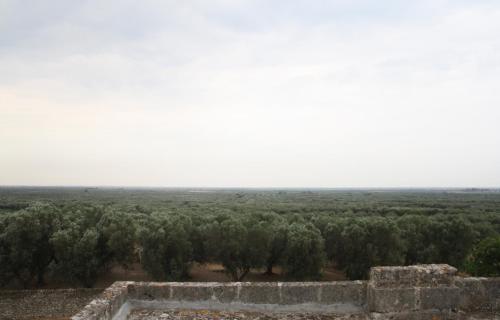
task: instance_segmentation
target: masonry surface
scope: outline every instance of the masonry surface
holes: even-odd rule
[[[206,318],[211,314],[213,319],[221,317],[220,312],[224,312],[226,316],[238,319],[237,313],[246,312],[241,318],[256,319],[262,313],[271,320],[275,314],[282,314],[277,318],[292,319],[305,318],[327,319],[500,319],[500,278],[464,278],[456,276],[457,269],[447,265],[419,265],[402,267],[376,267],[371,269],[369,281],[316,282],[230,283],[195,283],[117,282],[103,292],[101,296],[93,301],[71,320],[86,320],[157,319],[161,318],[182,319]]]

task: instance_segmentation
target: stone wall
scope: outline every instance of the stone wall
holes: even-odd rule
[[[339,282],[278,282],[256,283],[247,282],[231,283],[150,283],[145,282],[129,284],[128,289],[128,295],[130,300],[153,301],[159,301],[163,300],[178,301],[225,303],[236,303],[253,305],[257,304],[284,305],[309,304],[324,305],[351,305],[355,307],[363,307],[366,301],[366,281],[341,281]]]
[[[456,269],[447,265],[422,265],[418,266],[398,267],[376,267],[371,269],[368,287],[368,310],[373,314],[373,318],[410,319],[427,315],[432,318],[432,316],[441,316],[447,318],[453,318],[458,311],[460,290],[455,284]]]
[[[118,282],[106,290],[100,298],[95,300],[72,319],[79,320],[124,318],[128,310],[136,308],[159,308],[216,309],[229,310],[300,311],[342,314],[362,315],[367,319],[469,319],[468,314],[480,312],[489,312],[485,317],[476,319],[500,319],[500,278],[462,278],[456,276],[457,269],[447,265],[420,265],[403,267],[376,267],[371,269],[369,281],[318,282],[230,283],[190,283]]]
[[[470,277],[466,278],[456,278],[456,285],[460,288],[459,303],[459,308],[462,310],[472,312],[500,312],[500,278],[485,278]]]
[[[108,288],[97,298],[92,301],[87,305],[81,311],[71,318],[73,320],[109,320],[114,318],[124,306],[128,299],[128,286],[134,283],[132,282],[116,282]]]

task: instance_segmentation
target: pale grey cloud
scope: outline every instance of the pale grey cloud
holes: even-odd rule
[[[500,186],[500,126],[500,94],[497,89],[500,76],[500,5],[493,1],[421,1],[410,4],[404,1],[189,1],[43,1],[0,1],[0,141],[3,151],[0,160],[0,184],[53,184],[207,186]]]

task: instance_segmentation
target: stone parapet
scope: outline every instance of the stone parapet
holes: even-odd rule
[[[456,278],[456,284],[460,289],[459,304],[459,308],[464,311],[495,312],[500,312],[500,278],[491,278],[470,277],[466,278]]]
[[[338,282],[260,282],[207,283],[173,282],[169,283],[139,282],[133,283],[128,286],[129,299],[163,301],[161,300],[178,301],[210,301],[224,303],[293,305],[309,303],[330,305],[335,304],[351,304],[362,308],[366,303],[366,281],[340,281]]]
[[[412,319],[425,320],[500,319],[500,278],[463,278],[456,276],[457,270],[451,266],[434,264],[402,267],[376,267],[371,269],[369,281],[313,282],[270,282],[266,283],[244,282],[221,283],[211,282],[202,283],[184,282],[117,282],[103,292],[101,296],[90,303],[81,312],[74,316],[71,320],[116,320],[125,319],[129,311],[137,307],[169,310],[177,308],[193,309],[244,310],[262,310],[274,312],[319,312],[338,315],[342,318],[351,315],[356,319]],[[486,316],[475,316],[480,313]]]
[[[73,320],[110,320],[122,309],[128,298],[128,286],[133,282],[116,282],[108,288],[96,299],[95,299],[76,315],[71,318]]]
[[[370,273],[370,285],[376,288],[404,288],[427,287],[444,287],[453,285],[457,269],[446,264],[429,264],[427,265],[401,266],[375,267],[371,268]]]
[[[370,312],[383,314],[396,313],[407,314],[407,316],[413,313],[426,314],[424,313],[445,315],[452,313],[457,310],[460,292],[460,290],[455,284],[455,277],[457,270],[449,265],[436,265],[423,265],[399,267],[376,267],[371,269],[370,276],[370,280],[368,284],[368,309]]]

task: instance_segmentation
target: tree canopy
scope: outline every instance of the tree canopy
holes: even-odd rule
[[[372,266],[429,263],[448,263],[476,275],[498,275],[498,247],[500,231],[500,193],[385,192],[269,191],[229,191],[193,193],[186,191],[95,191],[80,193],[71,189],[50,190],[34,193],[0,193],[0,286],[14,283],[24,287],[43,284],[47,276],[60,276],[70,282],[92,287],[99,275],[116,265],[126,266],[139,261],[147,272],[156,280],[189,280],[192,263],[220,262],[229,277],[235,281],[243,281],[251,270],[271,275],[273,271],[285,273],[289,280],[320,279],[325,266],[333,266],[351,279],[364,279]]]

